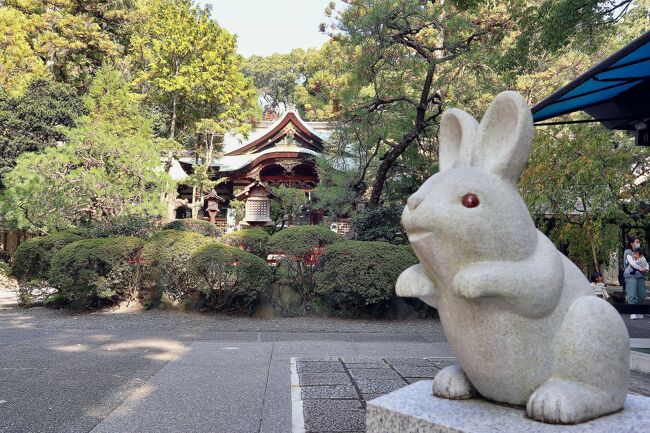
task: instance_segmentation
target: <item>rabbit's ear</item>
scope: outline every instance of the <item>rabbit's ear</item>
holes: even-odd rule
[[[444,111],[441,120],[439,134],[439,163],[441,171],[460,166],[469,166],[471,159],[471,154],[474,141],[478,127],[478,122],[469,114],[464,111],[452,108]]]
[[[496,96],[481,121],[476,142],[475,155],[476,164],[503,178],[516,184],[528,159],[531,149],[533,133],[533,121],[531,112],[526,102],[519,93],[512,91],[505,91]]]

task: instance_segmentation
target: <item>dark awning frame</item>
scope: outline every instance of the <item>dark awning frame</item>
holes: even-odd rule
[[[637,100],[647,94],[650,101],[650,31],[649,31],[546,98],[532,108],[533,116],[536,125],[600,122],[610,129],[635,130],[634,122],[650,118],[650,103],[637,103]],[[593,116],[594,120],[583,120],[539,123],[546,120],[576,111],[584,111]]]

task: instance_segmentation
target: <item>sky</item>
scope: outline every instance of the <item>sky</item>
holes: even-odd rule
[[[211,5],[213,18],[224,28],[237,35],[239,53],[246,57],[254,54],[266,56],[275,53],[287,53],[294,48],[301,48],[320,47],[328,38],[319,31],[319,24],[327,20],[323,12],[331,0],[208,0],[201,3]]]

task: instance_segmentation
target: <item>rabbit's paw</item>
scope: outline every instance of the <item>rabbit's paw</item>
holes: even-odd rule
[[[575,382],[557,379],[549,379],[534,392],[528,400],[526,407],[527,416],[538,421],[557,424],[576,424],[613,411],[615,407],[609,408],[611,398],[604,392],[594,388]]]
[[[453,364],[453,365],[446,367],[436,374],[433,383],[433,392],[435,396],[450,399],[468,399],[477,395],[477,391],[471,383],[459,364]]]
[[[467,299],[473,299],[482,297],[486,295],[485,290],[486,287],[485,282],[485,270],[477,266],[473,266],[459,271],[454,277],[452,285],[455,294],[459,297]]]

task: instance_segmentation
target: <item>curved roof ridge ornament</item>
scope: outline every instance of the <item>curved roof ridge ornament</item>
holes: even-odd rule
[[[225,156],[231,156],[255,153],[262,150],[272,144],[279,142],[285,137],[288,130],[284,129],[288,127],[296,132],[295,137],[299,138],[306,145],[311,147],[318,152],[322,152],[324,148],[323,143],[323,139],[313,131],[299,115],[297,112],[288,112],[266,130],[262,135],[240,147],[232,151],[225,154]]]

